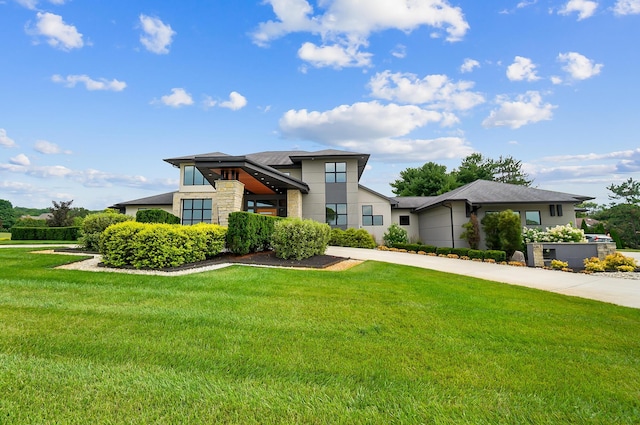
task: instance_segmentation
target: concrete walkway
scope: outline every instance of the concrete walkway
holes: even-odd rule
[[[329,247],[327,251],[328,255],[346,257],[362,260],[372,260],[418,267],[490,280],[510,284],[522,286],[573,296],[597,300],[634,308],[640,308],[640,280],[618,278],[596,274],[573,273],[525,267],[518,267],[430,256],[404,253],[355,248]]]

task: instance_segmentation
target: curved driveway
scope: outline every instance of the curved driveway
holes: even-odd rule
[[[561,294],[597,300],[634,308],[640,308],[640,280],[619,278],[597,274],[571,273],[526,267],[507,266],[471,261],[413,254],[365,249],[337,247],[330,246],[327,250],[326,254],[362,260],[372,260],[418,267],[474,277],[498,282],[529,287]],[[637,253],[623,253],[635,257]]]

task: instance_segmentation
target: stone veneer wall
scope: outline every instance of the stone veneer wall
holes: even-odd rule
[[[302,218],[302,193],[298,190],[292,189],[287,191],[287,217],[296,218]]]
[[[579,269],[584,268],[584,258],[596,257],[603,261],[607,255],[617,252],[615,243],[531,243],[527,244],[528,265],[534,267],[542,267],[549,265],[551,259],[555,259],[567,262],[570,268]],[[555,254],[554,258],[544,259],[543,249],[553,249]]]
[[[214,209],[213,216],[217,216],[217,220],[220,225],[224,226],[228,226],[228,215],[232,212],[242,211],[243,203],[244,184],[236,180],[216,180],[216,187],[217,191],[214,200]]]

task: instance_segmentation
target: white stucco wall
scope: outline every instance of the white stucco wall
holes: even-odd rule
[[[418,215],[411,212],[411,209],[395,209],[395,208],[391,210],[391,223],[395,223],[407,231],[408,239],[410,243],[416,243],[420,241],[419,221],[420,219]],[[409,216],[409,225],[400,225],[400,216]]]
[[[391,209],[390,203],[388,199],[380,196],[365,189],[359,188],[359,205],[358,209],[359,213],[359,223],[358,228],[364,229],[372,235],[378,244],[382,244],[383,240],[383,236],[389,226],[392,222]],[[362,216],[362,205],[371,205],[373,210],[373,215],[381,215],[383,220],[383,224],[378,226],[363,225]]]
[[[420,213],[419,216],[419,230],[420,240],[423,244],[432,245],[439,247],[468,247],[467,241],[460,239],[460,235],[463,231],[462,225],[470,220],[466,217],[465,202],[452,202],[451,209],[444,206],[438,206]]]

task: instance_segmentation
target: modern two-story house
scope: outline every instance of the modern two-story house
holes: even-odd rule
[[[230,212],[245,211],[268,215],[311,219],[341,228],[365,228],[379,243],[390,224],[396,223],[407,230],[410,240],[438,246],[463,247],[467,242],[460,239],[462,226],[474,212],[480,220],[487,213],[509,209],[521,215],[523,225],[545,227],[575,222],[575,205],[593,197],[582,196],[480,180],[436,197],[387,197],[359,184],[369,158],[369,154],[335,150],[311,151],[271,151],[235,156],[217,152],[164,159],[180,170],[180,185],[177,191],[120,203],[112,206],[127,214],[134,215],[139,209],[161,208],[181,218],[181,222],[186,225],[204,222],[226,225]]]

